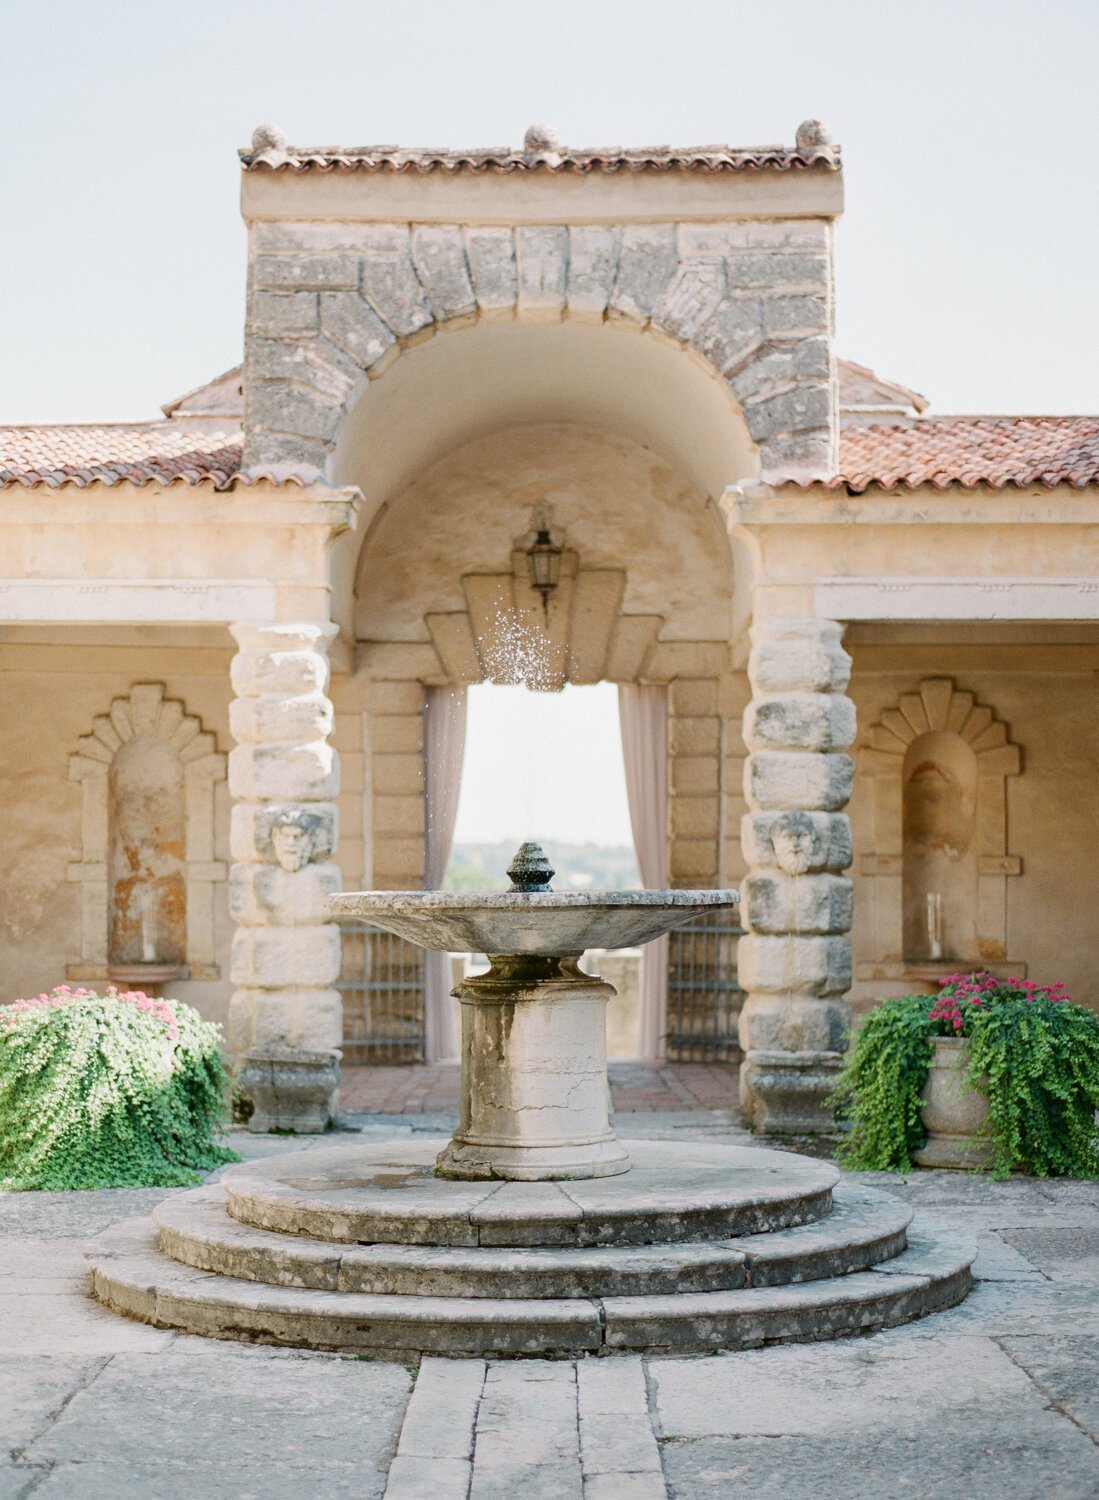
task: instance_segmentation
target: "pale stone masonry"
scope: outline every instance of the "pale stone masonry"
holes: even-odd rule
[[[324,472],[345,413],[361,393],[365,380],[379,378],[395,354],[450,324],[506,317],[532,323],[607,321],[683,345],[727,383],[741,405],[748,432],[760,448],[762,472],[824,477],[835,470],[837,426],[830,333],[832,322],[831,221],[821,218],[720,223],[469,226],[259,220],[251,225],[250,303],[246,337],[246,466],[255,470],[284,465]]]
[[[234,800],[231,835],[234,864],[230,873],[230,911],[237,925],[232,944],[230,1036],[238,1054],[253,1048],[287,1048],[318,1053],[338,1048],[342,1039],[341,996],[334,986],[341,964],[339,927],[325,919],[325,899],[340,888],[340,871],[330,858],[337,841],[338,754],[328,742],[333,726],[326,653],[336,627],[304,624],[236,625],[232,628],[239,647],[230,669],[236,697],[230,708],[230,725],[237,744],[229,755],[229,784]],[[280,837],[283,828],[293,831],[289,841]]]
[[[739,947],[739,972],[747,997],[739,1022],[742,1049],[741,1102],[755,1129],[769,1134],[828,1130],[832,1112],[827,1104],[846,1048],[850,1012],[844,996],[851,982],[852,885],[843,872],[851,862],[850,829],[844,809],[850,796],[855,765],[846,751],[855,738],[855,706],[844,694],[850,675],[851,660],[840,644],[841,626],[821,620],[780,620],[756,624],[748,669],[754,695],[744,714],[744,738],[750,753],[745,766],[745,795],[750,809],[743,821],[742,840],[750,871],[743,884],[743,920],[747,933]]]

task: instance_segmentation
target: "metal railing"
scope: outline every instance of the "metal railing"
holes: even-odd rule
[[[337,985],[343,997],[344,1024],[343,1057],[345,1065],[409,1063],[425,1060],[424,983],[424,950],[393,934],[359,924],[342,925],[342,969]]]
[[[355,923],[342,926],[342,970],[337,984],[344,1001],[344,1065],[412,1063],[425,1060],[424,982],[424,951],[415,945],[383,930]],[[732,1062],[738,1058],[737,1023],[744,996],[737,979],[736,946],[743,929],[725,912],[714,912],[670,933],[666,1054],[670,1062]]]
[[[669,933],[666,1057],[672,1062],[731,1062],[740,1056],[736,1026],[744,996],[737,978],[737,942],[743,931],[732,914],[718,910]]]

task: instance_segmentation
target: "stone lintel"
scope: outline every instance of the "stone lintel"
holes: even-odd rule
[[[260,171],[242,173],[241,212],[248,224],[266,220],[335,220],[398,224],[460,223],[465,224],[655,223],[699,219],[812,218],[835,219],[843,210],[842,171],[819,169],[784,172],[696,172],[674,168],[661,172],[472,174],[468,173],[274,172]]]

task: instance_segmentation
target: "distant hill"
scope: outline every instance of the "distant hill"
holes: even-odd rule
[[[553,882],[556,889],[628,889],[640,887],[640,882],[634,850],[626,846],[601,846],[593,843],[575,844],[544,840],[543,847],[556,873]],[[505,890],[509,883],[505,871],[516,851],[516,844],[510,840],[492,843],[467,843],[455,845],[444,881],[444,888],[451,890]]]

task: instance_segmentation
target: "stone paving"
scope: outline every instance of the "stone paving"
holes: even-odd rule
[[[418,1372],[399,1364],[214,1341],[152,1329],[106,1312],[83,1294],[82,1245],[102,1228],[149,1210],[169,1194],[161,1190],[0,1196],[0,1500],[214,1500],[278,1500],[319,1495],[438,1500],[717,1500],[743,1492],[767,1500],[808,1495],[874,1500],[911,1495],[949,1500],[1083,1500],[1099,1491],[1099,1183],[1012,1181],[1000,1184],[963,1174],[927,1172],[905,1178],[862,1175],[979,1239],[978,1284],[963,1305],[923,1322],[868,1337],[685,1359],[620,1357],[573,1362],[424,1359]],[[730,1114],[663,1111],[617,1119],[622,1136],[744,1138]],[[405,1115],[364,1118],[364,1134],[419,1133],[429,1120]],[[237,1135],[234,1144],[251,1159],[286,1150],[285,1140]]]

